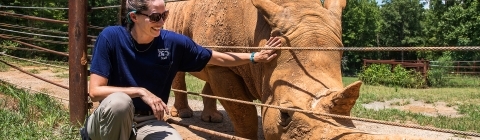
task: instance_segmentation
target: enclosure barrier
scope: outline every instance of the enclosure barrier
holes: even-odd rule
[[[170,123],[176,124],[184,127],[199,131],[210,134],[216,136],[218,136],[232,140],[247,140],[247,139],[236,136],[229,135],[227,134],[214,131],[200,127],[183,123],[182,123],[179,121],[173,120],[175,119],[168,118],[166,121]]]
[[[440,47],[320,47],[316,46],[312,47],[257,47],[237,46],[204,46],[205,48],[220,49],[235,49],[256,50],[304,50],[325,51],[363,51],[361,52],[370,51],[480,51],[480,46],[462,46]]]
[[[69,15],[69,21],[63,21],[24,15],[0,11],[0,15],[9,16],[27,19],[41,20],[47,22],[69,24],[69,45],[71,48],[69,54],[64,53],[51,50],[16,40],[13,41],[21,44],[44,51],[70,57],[69,61],[70,65],[70,86],[76,88],[75,90],[84,93],[68,96],[72,99],[82,99],[81,102],[86,103],[83,99],[86,92],[86,83],[84,79],[86,75],[84,70],[86,62],[85,54],[86,38],[94,38],[91,36],[86,36],[86,30],[87,26],[84,17],[87,10],[120,7],[118,6],[111,6],[92,8],[88,8],[84,6],[87,2],[81,1],[69,0],[69,8],[54,8],[57,9],[66,9],[70,10]],[[258,48],[239,46],[205,46],[206,48],[219,49],[237,49],[258,50],[262,49],[283,50],[305,50],[328,51],[428,51],[480,51],[480,46],[443,47],[329,47],[325,48],[307,47],[262,47]],[[429,127],[396,123],[383,121],[331,114],[317,112],[305,110],[288,108],[244,101],[196,93],[174,89],[172,91],[180,92],[205,97],[241,103],[246,104],[292,111],[323,116],[346,119],[377,123],[391,125],[414,128],[442,132],[480,137],[480,134],[472,132],[467,132]],[[42,78],[21,69],[4,61],[0,60],[1,62],[22,72],[44,81],[66,89],[70,89],[67,86],[61,85]],[[73,116],[83,116],[82,109],[78,108],[75,110],[70,110],[71,114],[71,122],[81,122],[83,121],[82,117],[72,117]],[[179,124],[188,128],[197,129],[201,131],[206,129],[190,125]],[[16,36],[0,35],[1,38],[13,40]],[[227,135],[223,135],[223,137],[233,139],[242,139],[237,137]],[[88,26],[90,28],[103,30],[103,27],[93,26]],[[166,2],[187,1],[185,0],[167,0]],[[0,5],[0,7],[14,8],[18,8],[20,7],[8,6],[4,6]],[[166,120],[172,123],[180,123],[170,119]],[[80,102],[74,103],[70,102],[70,108],[71,106]],[[0,24],[0,26],[13,26],[4,24]],[[75,79],[80,75],[81,79]],[[25,8],[34,8],[32,7],[22,7]]]
[[[43,78],[31,73],[21,69],[22,68],[17,67],[2,60],[0,60],[0,62],[1,62],[9,66],[22,72],[23,73],[27,74],[41,80],[57,86],[60,87],[61,87],[68,90],[69,88],[66,86],[59,84],[58,84],[54,82]]]
[[[324,116],[336,118],[355,120],[367,122],[377,123],[382,124],[396,126],[413,128],[441,132],[471,136],[473,136],[480,137],[480,133],[459,131],[448,129],[442,129],[433,127],[429,127],[416,125],[412,125],[399,123],[383,121],[370,119],[361,118],[349,116],[325,113],[318,112],[306,110],[301,109],[289,108],[279,106],[264,104],[251,102],[240,100],[233,99],[216,96],[203,94],[175,89],[171,89],[171,92],[172,91],[189,94],[194,95],[211,98],[221,100],[245,104],[278,109],[280,110],[284,110],[298,112],[308,114]]]

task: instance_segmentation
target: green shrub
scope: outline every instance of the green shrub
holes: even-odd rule
[[[424,86],[426,82],[421,74],[417,72],[412,70],[408,70],[398,65],[392,70],[394,71],[391,70],[391,66],[386,64],[373,64],[366,68],[362,68],[362,72],[359,75],[359,79],[363,81],[365,84],[374,85],[382,85],[389,86],[393,87],[394,86],[410,88],[419,88]]]
[[[388,81],[388,80],[391,76],[391,69],[390,65],[372,64],[367,68],[363,67],[361,73],[359,73],[359,79],[363,81],[365,84],[376,85],[382,85],[389,82]]]
[[[413,70],[408,70],[404,68],[399,65],[398,65],[394,68],[393,73],[393,77],[392,79],[393,85],[402,87],[411,88],[419,88],[424,86],[426,82],[422,75],[420,73]]]
[[[450,84],[450,78],[449,80],[446,76],[453,68],[453,63],[451,55],[450,57],[450,52],[444,52],[442,56],[434,63],[432,63],[432,67],[429,69],[428,74],[428,82],[430,86],[437,87],[441,87],[446,86]]]

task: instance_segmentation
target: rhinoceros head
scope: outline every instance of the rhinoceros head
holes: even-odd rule
[[[282,50],[277,61],[266,64],[263,91],[262,102],[269,104],[317,112],[345,115],[350,115],[350,111],[358,97],[361,82],[356,82],[344,88],[342,81],[341,68],[342,51]],[[343,47],[341,36],[341,19],[342,11],[346,4],[344,0],[326,0],[323,5],[319,0],[299,0],[295,1],[285,0],[252,0],[252,2],[263,15],[272,28],[273,35],[283,35],[286,46],[295,47]],[[317,138],[335,138],[339,134],[337,130],[344,130],[341,126],[353,126],[352,121],[290,111],[267,108],[263,108],[262,113],[263,118],[264,134],[266,139],[294,139]]]

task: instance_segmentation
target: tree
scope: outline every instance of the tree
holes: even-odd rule
[[[4,30],[0,30],[0,34],[12,35],[30,38],[31,39],[39,39],[62,42],[68,42],[68,39],[47,37],[22,33],[17,33],[19,32],[23,32],[53,36],[69,37],[67,35],[30,29],[35,28],[45,29],[51,31],[68,32],[68,24],[54,23],[30,19],[22,19],[22,18],[0,15],[2,19],[0,28],[5,29],[12,30],[17,32],[9,32]],[[64,21],[68,20],[68,9],[56,9],[34,8],[24,8],[27,7],[41,7],[64,8],[68,8],[68,0],[3,0],[0,5],[24,7],[22,8],[4,8],[0,7],[0,11],[5,11],[23,15]],[[117,19],[119,8],[102,8],[104,9],[99,9],[87,11],[87,20],[90,25],[104,27],[110,25],[114,25],[118,23]],[[67,57],[61,56],[54,54],[46,53],[30,52],[21,50],[17,51],[13,50],[9,50],[8,53],[19,57],[48,59],[51,60],[59,60],[68,61]],[[53,50],[64,52],[68,52],[68,45],[65,44],[51,43],[44,41],[30,41],[25,39],[20,41]],[[116,5],[120,5],[120,1],[116,0],[88,0],[88,7],[99,7]],[[102,30],[88,28],[87,34],[95,36]],[[8,40],[0,38],[0,44],[12,44],[12,42]],[[26,28],[14,28],[10,25],[20,26]],[[87,42],[88,45],[91,42]]]
[[[344,47],[371,47],[378,46],[377,39],[380,25],[382,20],[381,20],[379,8],[375,0],[348,0],[346,8],[344,10],[342,18],[342,26],[343,32],[342,36]],[[378,55],[382,53],[362,52],[352,52],[344,52],[344,60],[343,73],[353,74],[359,71],[362,63],[361,64],[362,59],[367,58],[369,59],[378,57]]]
[[[378,43],[382,46],[400,47],[419,46],[424,44],[423,39],[423,34],[422,29],[421,22],[424,18],[424,3],[421,3],[420,0],[384,0],[380,10],[381,15],[384,21],[381,28],[379,38],[380,42]],[[403,59],[401,60],[410,59],[416,59],[416,53],[412,52],[390,52],[387,57],[390,59]]]
[[[480,6],[478,0],[451,0],[444,2],[440,0],[431,1],[430,11],[426,12],[426,18],[424,31],[426,32],[426,41],[428,46],[476,46],[480,44],[480,12],[479,14]],[[476,60],[480,59],[480,52],[457,52],[459,51],[451,53],[453,60]],[[435,54],[423,54],[435,59],[441,56],[437,53]]]

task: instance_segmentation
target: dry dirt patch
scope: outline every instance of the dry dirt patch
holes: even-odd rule
[[[443,102],[437,102],[430,104],[426,103],[422,101],[416,101],[412,99],[395,99],[387,101],[383,102],[379,102],[377,101],[367,104],[362,104],[365,108],[377,110],[384,109],[392,108],[410,112],[423,114],[423,115],[436,117],[437,116],[457,117],[461,117],[464,115],[459,114],[457,110],[459,108],[456,106],[448,106],[447,103]]]

